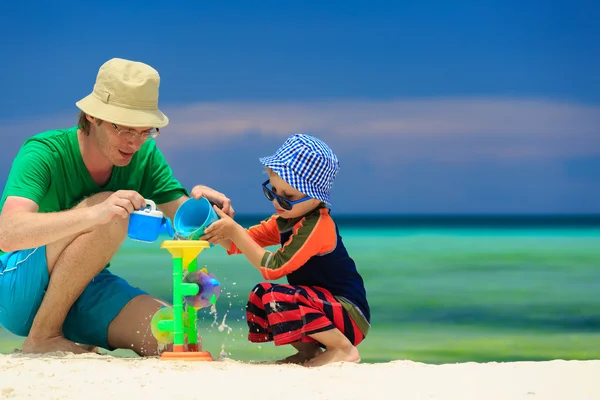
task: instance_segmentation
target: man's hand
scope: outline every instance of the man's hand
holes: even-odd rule
[[[93,207],[96,213],[96,217],[95,219],[98,225],[103,225],[108,223],[115,217],[128,218],[131,213],[146,206],[145,199],[140,194],[135,191],[127,190],[121,190],[114,193],[103,202],[94,206]]]
[[[213,207],[220,219],[212,224],[207,228],[205,230],[204,234],[199,240],[205,240],[213,244],[218,244],[223,241],[226,241],[232,238],[238,230],[245,230],[223,211],[215,205]]]
[[[226,215],[232,218],[234,217],[234,210],[231,204],[231,200],[222,193],[203,185],[197,185],[192,189],[191,193],[191,197],[198,199],[204,196],[210,201],[214,203],[220,207]]]

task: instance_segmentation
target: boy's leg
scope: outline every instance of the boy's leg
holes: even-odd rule
[[[271,289],[273,285],[269,283],[259,283],[254,287],[250,293],[246,307],[246,318],[249,329],[248,340],[254,343],[262,343],[274,340],[269,324],[263,301],[263,297],[266,292]]]
[[[308,335],[322,344],[326,347],[326,351],[307,361],[304,365],[312,367],[320,366],[335,362],[351,362],[358,363],[360,360],[360,355],[358,350],[340,330],[335,328],[329,330]]]
[[[279,363],[303,364],[319,355],[322,351],[319,345],[315,343],[303,342],[296,342],[291,344],[297,351],[297,353],[284,359],[279,361]]]
[[[249,332],[248,337],[251,342],[260,343],[273,340],[273,335],[270,327],[264,302],[263,297],[267,291],[271,291],[274,285],[264,282],[256,285],[250,293],[246,309],[246,317],[249,328]],[[317,344],[311,343],[296,342],[291,344],[299,353],[278,361],[278,363],[288,363],[301,364],[307,360],[321,353],[321,350]]]
[[[52,243],[46,246],[46,255],[50,277],[48,287],[34,319],[28,336],[23,345],[23,352],[28,353],[39,353],[57,351],[84,352],[82,348],[64,337],[62,332],[63,324],[71,307],[89,283],[108,263],[120,246],[126,235],[128,219],[115,218],[112,222],[81,234]],[[88,207],[100,203],[109,197],[111,193],[101,193],[83,200],[77,207]]]
[[[338,361],[347,361],[358,362],[360,357],[355,346],[363,339],[363,335],[340,303],[330,292],[322,288],[302,286],[280,285],[275,285],[262,297],[266,309],[276,345],[293,344],[298,342],[310,344],[319,343],[325,347],[326,351],[322,353],[313,353],[314,357],[310,358],[306,365],[316,366]],[[310,351],[315,348],[301,345],[299,350]],[[296,355],[291,358],[297,362],[303,355]]]

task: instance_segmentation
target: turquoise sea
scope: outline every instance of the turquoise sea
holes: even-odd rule
[[[338,218],[341,234],[365,281],[372,312],[372,331],[359,348],[364,362],[383,362],[400,359],[437,363],[565,359],[600,359],[600,217],[368,217]],[[248,292],[262,277],[242,256],[227,256],[222,248],[216,247],[201,252],[198,265],[204,266],[221,281],[222,291],[214,315],[208,309],[200,311],[204,348],[217,357],[223,348],[229,358],[245,361],[263,361],[292,354],[290,347],[276,348],[271,344],[258,345],[247,342],[244,309]],[[111,270],[153,294],[169,300],[171,293],[171,259],[168,252],[159,248],[159,242],[150,245],[127,240],[113,261]],[[9,353],[23,341],[0,328],[0,353]],[[246,226],[259,221],[262,216],[237,219]],[[117,356],[134,356],[130,351],[116,351]]]

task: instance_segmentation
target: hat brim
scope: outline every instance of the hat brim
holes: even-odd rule
[[[275,156],[268,156],[266,157],[259,158],[259,162],[270,169],[279,176],[291,186],[300,192],[305,194],[310,197],[321,201],[331,206],[330,196],[329,192],[324,191],[307,182],[298,174],[283,160],[279,159]],[[296,183],[303,182],[301,187]]]
[[[168,125],[169,121],[168,117],[158,109],[152,110],[146,110],[125,108],[105,103],[100,100],[92,94],[90,94],[76,103],[76,106],[82,111],[94,117],[105,121],[110,122],[127,127],[145,127],[162,128]]]

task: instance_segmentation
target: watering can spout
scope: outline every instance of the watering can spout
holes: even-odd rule
[[[175,233],[173,227],[169,218],[163,217],[161,224],[159,228],[160,233],[164,233],[168,235],[170,237],[174,237]]]

